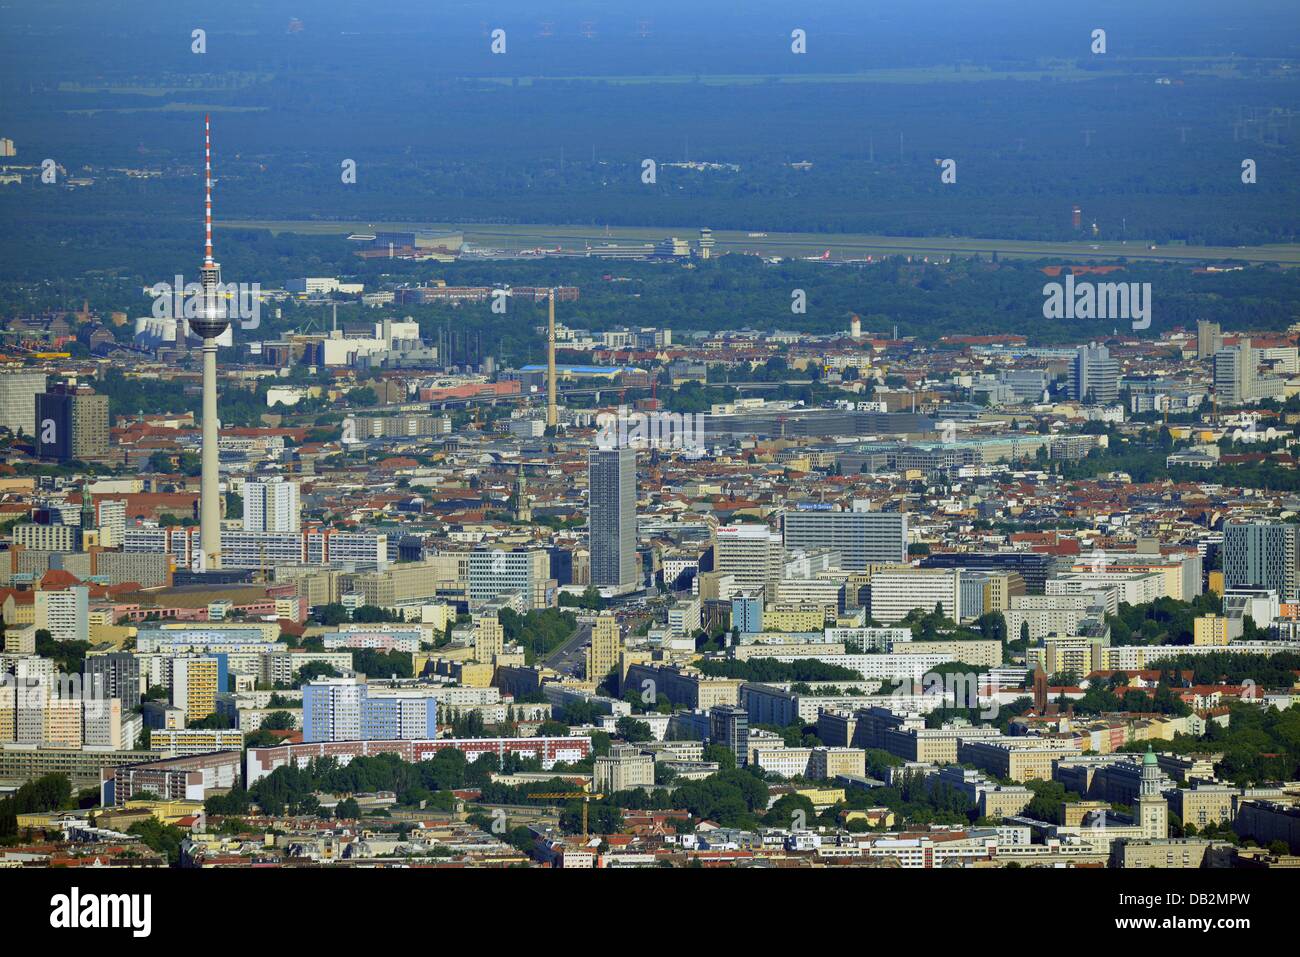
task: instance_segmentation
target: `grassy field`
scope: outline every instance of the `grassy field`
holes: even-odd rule
[[[832,259],[853,259],[883,255],[991,255],[1030,259],[1049,258],[1102,261],[1123,258],[1140,261],[1273,263],[1288,266],[1300,265],[1300,244],[1241,247],[1163,246],[1151,250],[1147,241],[1063,243],[954,237],[898,237],[858,234],[770,232],[761,237],[751,237],[742,231],[714,231],[715,247],[718,251],[742,251],[782,257],[817,256],[829,248]],[[669,235],[695,239],[699,227],[608,227],[523,224],[518,225],[388,222],[380,223],[246,220],[221,223],[219,228],[267,229],[275,233],[286,232],[315,235],[398,230],[433,229],[463,232],[467,244],[509,251],[539,247],[578,250],[607,243],[626,244],[658,241]]]

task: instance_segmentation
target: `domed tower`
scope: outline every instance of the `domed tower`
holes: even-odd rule
[[[221,512],[219,472],[216,363],[218,339],[230,325],[221,287],[220,265],[213,259],[212,226],[212,179],[210,129],[210,116],[205,116],[205,256],[200,270],[202,293],[202,300],[196,317],[190,320],[189,326],[202,340],[202,429],[200,519],[201,552],[199,559],[199,570],[214,570],[221,568]]]
[[[1161,792],[1163,778],[1155,753],[1149,748],[1143,757],[1136,817],[1146,839],[1164,839],[1168,837],[1168,805]]]

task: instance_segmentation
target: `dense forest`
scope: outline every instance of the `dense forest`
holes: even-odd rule
[[[663,262],[608,262],[583,258],[536,261],[464,261],[442,264],[360,261],[342,237],[312,237],[249,231],[222,231],[223,270],[228,281],[258,282],[270,289],[297,275],[334,275],[365,283],[369,291],[387,285],[445,282],[451,285],[576,285],[581,298],[557,308],[557,320],[573,328],[605,329],[615,325],[668,327],[678,331],[734,329],[790,329],[827,334],[847,330],[850,312],[860,314],[866,331],[927,339],[953,334],[1019,333],[1037,344],[1073,343],[1130,331],[1107,320],[1043,320],[1044,262],[967,257],[945,265],[912,263],[899,256],[868,265],[831,266],[793,259],[773,265],[755,256],[729,255],[687,266]],[[52,309],[79,309],[84,297],[98,314],[122,310],[132,319],[150,314],[144,287],[190,269],[197,260],[196,236],[173,236],[174,245],[146,255],[154,271],[128,266],[128,256],[116,246],[94,244],[82,253],[68,250],[62,261],[85,269],[81,279],[49,279],[54,246],[30,248],[15,258],[0,257],[0,315],[20,316]],[[1281,330],[1300,317],[1300,271],[1266,266],[1216,273],[1195,272],[1186,265],[1133,263],[1108,276],[1113,281],[1151,283],[1152,335],[1176,327],[1194,329],[1197,319],[1217,321],[1226,329]],[[448,305],[405,305],[376,310],[345,301],[338,306],[339,326],[358,327],[391,316],[416,318],[426,338],[435,339],[439,328],[477,333],[484,350],[510,362],[538,361],[544,343],[535,330],[546,322],[545,305],[511,300],[506,315],[493,314],[489,302]],[[330,328],[332,309],[289,302],[263,308],[258,329],[235,329],[236,342],[268,340],[291,330]],[[804,289],[808,309],[800,315],[791,312],[791,290]],[[130,323],[114,330],[120,342],[128,342],[134,329]]]

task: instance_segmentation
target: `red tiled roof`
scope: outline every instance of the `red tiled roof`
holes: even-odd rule
[[[44,574],[40,580],[39,589],[45,591],[59,591],[81,584],[80,579],[63,569],[51,569]]]

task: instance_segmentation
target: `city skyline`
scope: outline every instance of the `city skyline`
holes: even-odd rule
[[[295,13],[242,0],[201,11],[137,0],[111,12],[86,0],[57,0],[0,18],[0,754],[0,874],[13,874],[9,926],[186,942],[218,899],[250,942],[302,944],[302,924],[243,903],[265,869],[288,908],[347,897],[428,908],[432,880],[502,881],[453,898],[462,921],[512,906],[520,876],[561,870],[761,872],[765,889],[851,869],[855,898],[875,892],[888,930],[962,910],[993,929],[1074,933],[1285,928],[1285,872],[1300,864],[1300,162],[1294,150],[1300,102],[1294,16],[1280,0],[1059,4],[1006,0],[880,9],[840,0],[804,9],[769,0],[736,10],[667,0],[648,11],[505,0],[474,6],[323,0]],[[632,911],[631,873],[602,880],[596,930],[669,924]],[[803,919],[843,912],[840,899],[805,899]]]

